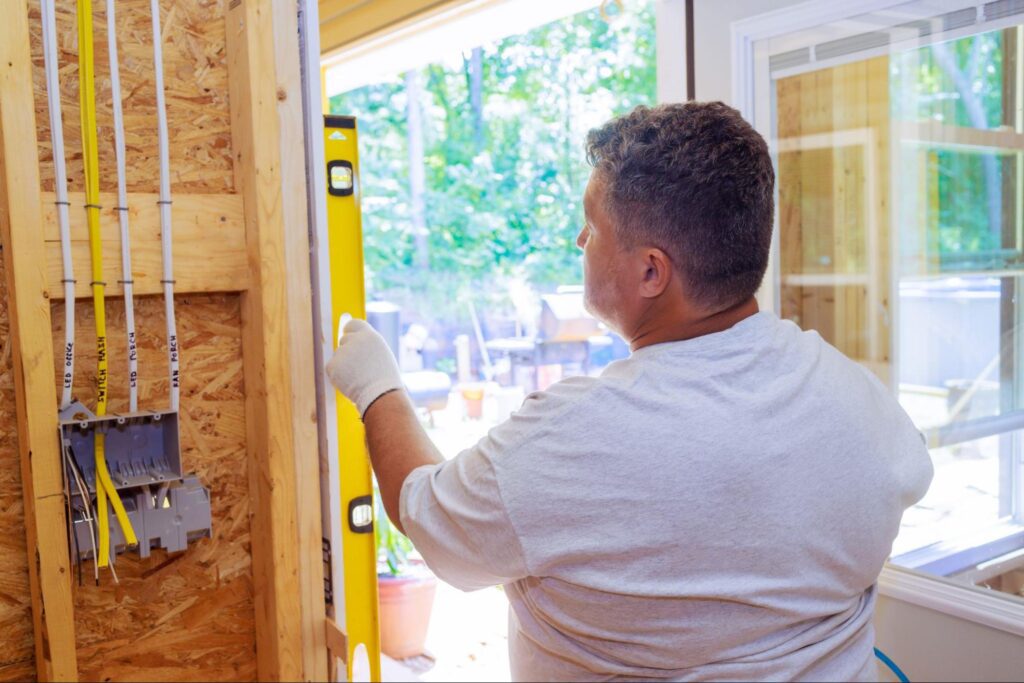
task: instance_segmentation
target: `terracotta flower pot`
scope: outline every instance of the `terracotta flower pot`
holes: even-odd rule
[[[436,578],[428,573],[419,573],[414,575],[397,577],[384,575],[378,577],[380,614],[381,650],[392,659],[402,659],[423,653],[436,586]]]
[[[482,413],[484,394],[484,388],[480,385],[466,385],[460,390],[465,403],[467,416],[471,419],[481,419]]]

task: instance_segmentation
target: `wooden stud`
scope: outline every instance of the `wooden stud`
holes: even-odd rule
[[[781,265],[780,314],[784,318],[793,319],[800,325],[804,324],[802,301],[803,287],[787,281],[794,275],[800,275],[803,270],[803,234],[801,222],[801,183],[802,153],[798,150],[778,152],[778,208],[779,256]],[[800,113],[802,80],[798,75],[777,80],[776,100],[778,104],[778,136],[780,143],[792,139],[799,139],[801,132],[801,120]]]
[[[803,253],[801,259],[805,272],[822,272],[821,255],[831,255],[833,224],[829,204],[832,198],[832,159],[825,149],[801,155],[801,223]],[[832,71],[827,69],[803,74],[801,84],[800,128],[802,136],[832,132]],[[825,340],[834,344],[836,339],[833,315],[835,298],[833,287],[819,285],[804,287],[802,293],[804,327],[817,330]],[[826,272],[833,271],[831,265]]]
[[[875,184],[875,208],[877,223],[874,253],[869,254],[867,258],[875,259],[874,280],[871,285],[878,304],[874,308],[876,320],[877,339],[870,341],[873,352],[870,358],[870,367],[880,379],[888,385],[893,380],[891,351],[893,336],[892,322],[894,318],[892,296],[895,286],[892,246],[894,241],[892,216],[891,134],[892,120],[890,99],[889,58],[884,56],[869,60],[867,68],[867,125],[873,131],[875,150],[873,156],[875,166],[867,171],[867,181]]]
[[[47,296],[45,248],[41,231],[42,215],[39,199],[40,184],[27,1],[18,0],[0,23],[0,225],[10,318],[22,478],[35,641],[36,671],[39,680],[77,680],[77,671],[71,581],[57,423],[57,402],[53,387],[54,369],[53,350],[50,338],[50,306]]]
[[[248,287],[249,271],[242,196],[233,194],[184,194],[173,197],[175,294],[243,291]],[[161,242],[156,194],[134,193],[128,195],[129,217],[131,229],[132,265],[135,296],[162,294]],[[120,230],[115,208],[116,194],[101,193],[101,234],[105,272],[119,274],[109,279],[106,289],[109,298],[122,294]],[[48,287],[52,299],[63,299],[62,262],[58,222],[52,193],[43,193],[42,204]],[[70,213],[73,267],[77,276],[76,297],[91,297],[88,278],[89,258],[85,212],[80,210],[84,202],[84,193],[70,193],[69,199],[74,209]]]
[[[868,214],[865,204],[864,167],[868,151],[866,143],[841,147],[837,140],[831,151],[832,158],[831,197],[833,233],[830,245],[833,271],[836,275],[861,274],[860,270],[866,267],[864,259],[865,226]],[[863,60],[834,67],[830,97],[833,104],[831,127],[832,131],[864,130],[866,124],[863,103],[866,98],[865,68]],[[835,338],[832,343],[841,351],[854,360],[863,360],[864,356],[859,341],[865,328],[860,305],[864,289],[860,284],[837,284],[833,288],[834,302]]]
[[[345,634],[333,619],[328,618],[324,620],[325,628],[325,639],[328,650],[332,658],[340,659],[344,662],[347,657],[347,638]]]
[[[306,156],[298,20],[295,3],[279,2],[273,4],[274,43],[277,80],[277,107],[280,130],[279,142],[282,183],[282,209],[287,230],[285,235],[286,281],[288,328],[292,352],[291,369],[295,465],[296,469],[298,529],[300,600],[302,611],[302,659],[306,680],[325,680],[327,676],[326,640],[322,625],[326,617],[322,539],[323,535],[320,490],[320,470],[316,396],[314,372],[323,372],[322,368],[314,367],[314,344],[315,334],[312,299],[306,176]]]
[[[289,326],[288,297],[283,284],[288,281],[278,111],[272,3],[249,0],[231,0],[226,16],[226,25],[235,181],[243,196],[250,271],[250,289],[242,295],[243,351],[246,386],[247,441],[250,458],[250,480],[253,569],[256,598],[257,667],[260,680],[297,680],[303,677],[302,609],[300,600],[298,535],[291,364],[293,357]]]

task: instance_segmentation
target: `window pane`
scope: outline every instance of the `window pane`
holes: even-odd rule
[[[996,525],[1003,516],[1000,512],[1000,473],[999,462],[1000,440],[1011,436],[992,436],[947,447],[933,448],[931,452],[935,469],[935,478],[925,498],[917,505],[906,512],[900,534],[893,546],[892,554],[898,563],[913,561],[905,556],[909,552],[931,547],[958,544],[963,547],[969,547],[979,530]]]
[[[949,424],[1010,413],[1023,409],[1020,374],[1013,342],[1020,340],[1020,322],[1013,323],[1013,298],[1024,284],[1021,277],[994,277],[976,275],[922,279],[900,278],[899,362],[899,393],[901,401],[920,429],[927,430]]]
[[[656,100],[654,0],[632,0],[602,11],[597,1],[586,11],[475,47],[471,36],[438,61],[419,65],[383,81],[334,96],[330,102],[332,112],[356,116],[359,121],[364,239],[368,295],[401,305],[404,326],[414,322],[427,326],[442,347],[426,362],[455,361],[454,337],[462,333],[474,340],[474,357],[480,361],[467,300],[475,301],[485,337],[514,335],[517,315],[525,332],[533,333],[542,295],[582,281],[581,260],[574,240],[582,221],[582,193],[590,174],[584,147],[585,134],[611,117]]]
[[[930,491],[907,515],[893,551],[896,562],[943,574],[959,573],[996,556],[1022,547],[1024,506],[1021,463],[1024,459],[1024,228],[1024,76],[1020,67],[1022,29],[1017,26],[775,78],[772,95],[778,177],[780,314],[813,330],[888,383],[929,443],[937,475]]]
[[[614,359],[628,355],[628,346],[582,310],[582,259],[575,239],[583,223],[582,196],[591,172],[584,149],[587,131],[642,104],[656,103],[655,1],[629,0],[609,5],[579,0],[557,5],[588,9],[494,41],[462,34],[459,45],[444,43],[429,59],[382,80],[331,96],[330,111],[358,118],[365,269],[371,319],[383,305],[391,342],[415,402],[431,413],[432,435],[446,454],[453,454],[476,441],[494,421],[518,406],[526,393],[573,374],[598,372]]]

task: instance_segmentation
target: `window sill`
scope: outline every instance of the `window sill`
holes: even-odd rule
[[[991,526],[979,529],[969,537],[960,537],[928,545],[890,558],[891,565],[916,571],[928,576],[948,577],[959,574],[1024,547],[1024,527],[1010,521],[1003,520]]]
[[[962,584],[942,577],[933,576],[887,563],[878,580],[879,593],[884,596],[953,616],[1019,636],[1024,638],[1024,600],[1013,595]]]

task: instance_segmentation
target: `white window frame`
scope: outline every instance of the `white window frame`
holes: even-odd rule
[[[758,102],[756,84],[770,77],[765,60],[755,61],[755,48],[758,41],[775,38],[907,4],[907,0],[861,0],[855,4],[831,0],[809,0],[803,3],[733,22],[731,28],[733,105],[768,139],[775,137],[770,107]],[[1024,637],[1024,600],[1013,595],[988,591],[966,583],[964,579],[941,577],[887,563],[879,579],[879,590],[882,595]],[[764,309],[778,312],[779,308],[779,241],[777,229],[774,234],[767,277],[758,298]],[[951,0],[949,8],[978,6],[983,3]],[[997,28],[1000,21],[970,26],[970,34],[984,27]],[[1021,23],[1019,16],[1012,24]]]

